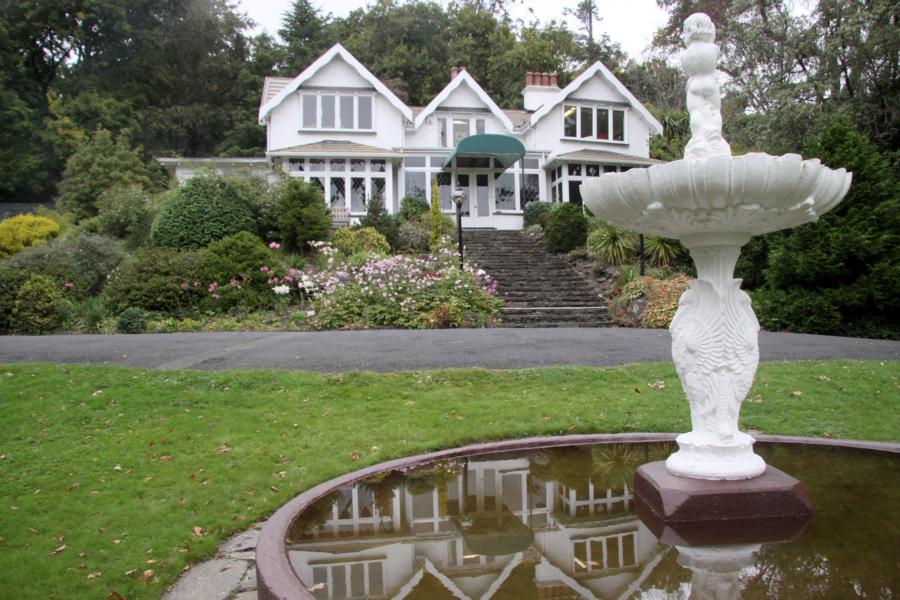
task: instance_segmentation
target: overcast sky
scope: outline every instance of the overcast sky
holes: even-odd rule
[[[598,3],[601,20],[598,27],[595,23],[595,31],[606,32],[614,42],[618,42],[631,57],[640,59],[649,45],[654,32],[666,22],[666,13],[657,7],[655,0],[617,0]],[[284,13],[288,11],[292,4],[291,0],[238,0],[239,9],[257,23],[257,31],[264,31],[276,36]],[[511,12],[514,19],[522,18],[528,23],[535,17],[542,21],[563,18],[562,8],[576,6],[577,0],[526,0],[515,4]],[[318,6],[325,13],[331,13],[337,16],[345,16],[351,11],[369,4],[371,0],[313,0],[313,5]],[[441,4],[447,5],[447,0],[439,0]],[[571,19],[572,29],[576,28],[575,22]]]

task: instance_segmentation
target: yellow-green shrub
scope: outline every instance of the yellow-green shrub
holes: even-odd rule
[[[335,248],[347,257],[360,252],[375,252],[385,254],[390,251],[390,246],[387,238],[373,227],[352,228],[348,227],[343,227],[336,230],[332,236],[332,242]]]
[[[25,214],[15,216],[0,222],[0,257],[10,256],[23,250],[27,247],[40,244],[58,236],[60,232],[60,226],[53,219]]]

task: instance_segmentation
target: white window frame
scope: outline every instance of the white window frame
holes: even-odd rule
[[[299,95],[300,131],[352,132],[361,133],[374,133],[375,113],[375,99],[373,93],[323,90],[303,90]],[[372,127],[365,129],[358,128],[360,98],[364,97],[371,98],[371,108],[372,112],[371,119]],[[333,96],[335,100],[334,112],[335,116],[335,127],[322,127],[323,108],[322,101],[322,96]],[[303,96],[314,96],[316,100],[316,126],[304,126]],[[353,108],[352,127],[344,127],[341,116],[341,97],[354,97]]]
[[[443,113],[436,117],[435,127],[437,140],[436,146],[440,148],[454,148],[453,141],[453,124],[454,120],[468,120],[469,126],[469,136],[477,134],[478,130],[477,122],[481,120],[484,124],[484,131],[487,132],[487,115],[476,114],[452,113]],[[442,127],[446,127],[446,139],[441,141],[441,135]]]
[[[562,139],[572,141],[626,145],[628,144],[628,107],[603,104],[591,104],[580,102],[563,102],[561,111]],[[581,137],[581,114],[582,108],[592,108],[592,119],[593,135],[588,137]],[[610,139],[601,139],[596,136],[598,121],[598,110],[608,110],[607,121]],[[566,108],[576,106],[576,133],[574,137],[565,134]],[[613,116],[615,110],[623,113],[623,140],[613,140]]]

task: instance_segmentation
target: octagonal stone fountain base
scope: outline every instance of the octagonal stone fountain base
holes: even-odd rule
[[[653,514],[657,520],[665,525],[686,524],[720,524],[733,521],[806,520],[812,513],[812,506],[802,482],[767,464],[764,473],[756,478],[730,481],[696,479],[673,475],[667,470],[665,460],[644,464],[635,472],[634,491],[637,503]]]

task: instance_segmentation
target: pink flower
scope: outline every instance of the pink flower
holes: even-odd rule
[[[67,289],[74,289],[75,287],[75,283],[71,282],[67,282],[64,284],[64,288]]]
[[[274,241],[270,243],[268,247],[271,249],[276,249],[280,248],[280,244]]]

